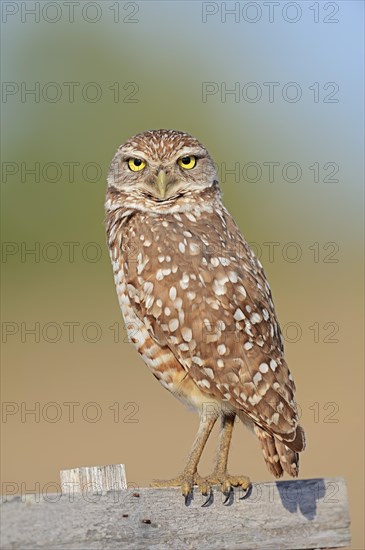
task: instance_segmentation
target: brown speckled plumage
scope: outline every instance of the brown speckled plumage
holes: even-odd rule
[[[295,386],[284,358],[283,341],[275,313],[270,289],[261,265],[223,204],[213,162],[205,148],[190,135],[170,130],[145,132],[132,138],[119,148],[112,162],[106,203],[108,240],[119,300],[131,340],[153,373],[163,386],[201,413],[204,402],[214,402],[223,417],[238,414],[259,438],[268,468],[277,478],[285,471],[294,476],[298,476],[298,452],[304,450],[304,432],[298,424],[298,415],[294,396]],[[189,155],[196,157],[196,164],[192,170],[184,170],[176,161]],[[128,167],[129,158],[143,159],[147,167],[134,173]],[[163,170],[166,183],[166,196],[161,197],[156,186],[157,177]]]

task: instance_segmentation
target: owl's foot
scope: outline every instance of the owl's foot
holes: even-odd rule
[[[212,491],[211,490],[212,486],[218,486],[223,494],[228,497],[234,487],[238,487],[246,491],[250,488],[251,484],[250,479],[245,476],[241,476],[231,475],[226,472],[213,472],[213,474],[201,479],[201,486],[203,486],[205,490],[201,492],[205,495]]]
[[[223,494],[227,497],[224,503],[228,500],[232,490],[235,486],[241,488],[246,491],[250,488],[251,484],[250,479],[245,476],[235,476],[231,475],[226,472],[216,472],[206,477],[201,477],[198,473],[184,472],[184,473],[170,480],[154,480],[151,484],[152,487],[181,487],[182,494],[185,498],[185,502],[192,495],[194,486],[197,486],[202,495],[209,497],[205,504],[210,500],[213,486],[218,486]]]
[[[155,480],[151,482],[150,487],[181,487],[181,491],[186,500],[191,494],[192,496],[194,486],[198,486],[199,490],[205,495],[209,493],[204,492],[206,487],[203,482],[203,478],[196,472],[185,471],[180,475],[170,480]]]

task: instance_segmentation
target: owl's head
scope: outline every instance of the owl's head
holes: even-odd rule
[[[208,152],[200,142],[188,134],[179,131],[163,129],[143,132],[132,137],[119,147],[112,161],[108,177],[108,185],[135,197],[142,197],[159,203],[172,200],[190,193],[195,193],[210,187],[216,182],[217,176],[214,163]]]

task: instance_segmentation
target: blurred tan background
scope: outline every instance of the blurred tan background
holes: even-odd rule
[[[264,264],[286,341],[287,358],[297,385],[303,425],[308,433],[308,447],[301,460],[301,477],[345,476],[349,487],[354,549],[363,549],[363,354],[362,227],[363,211],[362,2],[309,3],[281,3],[273,12],[261,2],[241,2],[238,12],[226,15],[221,2],[78,2],[72,9],[63,3],[35,2],[7,2],[2,5],[3,56],[2,73],[2,386],[2,492],[44,490],[48,482],[59,482],[59,470],[78,466],[125,463],[128,481],[144,487],[154,478],[170,478],[182,469],[199,420],[156,382],[126,339],[106,247],[103,227],[105,182],[108,166],[117,146],[135,132],[153,128],[180,128],[198,137],[210,150],[222,175],[224,201]],[[257,441],[238,424],[230,457],[230,471],[248,474],[254,480],[269,480]],[[213,435],[203,456],[202,473],[210,470],[216,439]]]

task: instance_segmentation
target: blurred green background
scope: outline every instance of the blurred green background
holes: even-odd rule
[[[58,470],[86,465],[125,463],[128,480],[142,487],[155,478],[173,477],[182,468],[199,421],[156,382],[125,338],[104,236],[104,200],[108,165],[118,145],[137,132],[155,128],[175,128],[189,132],[202,141],[214,157],[223,181],[224,201],[265,265],[286,341],[287,358],[296,381],[308,446],[301,460],[301,477],[345,476],[348,482],[353,528],[353,548],[363,548],[363,362],[362,269],[363,171],[363,2],[281,2],[274,11],[262,2],[226,2],[227,9],[240,8],[234,14],[224,13],[224,2],[83,2],[71,6],[60,2],[2,2],[2,355],[2,471],[3,491],[21,487],[40,490],[50,481],[58,482]],[[230,470],[250,475],[253,480],[269,479],[257,442],[238,425],[230,458]],[[209,472],[215,440],[212,436],[202,463],[202,471]]]

